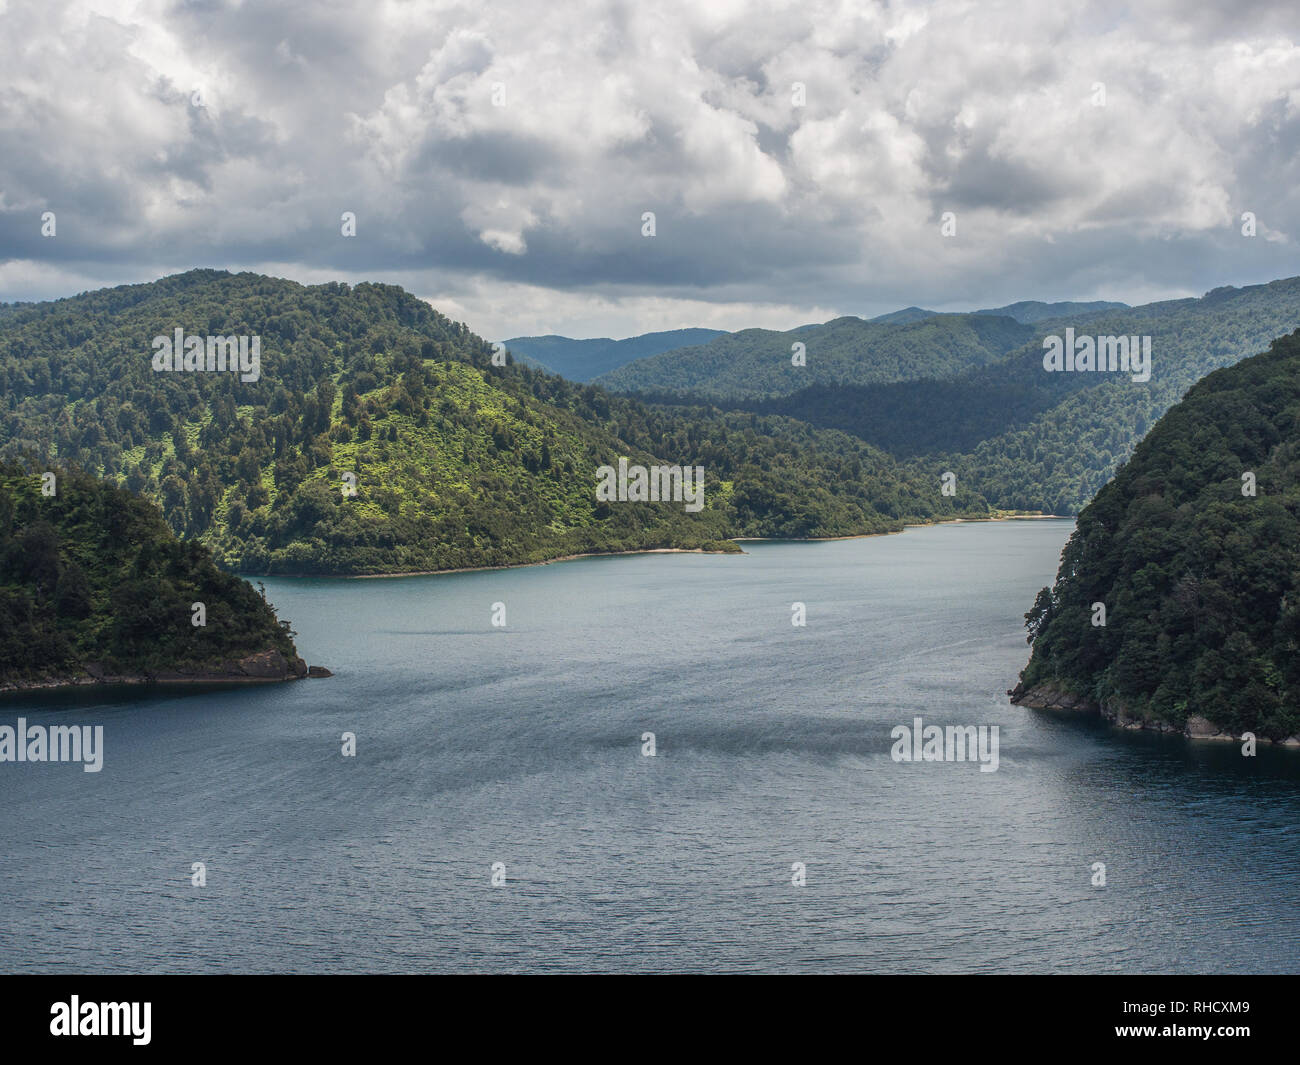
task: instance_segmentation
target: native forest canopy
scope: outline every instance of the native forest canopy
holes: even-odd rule
[[[0,687],[71,678],[89,671],[97,675],[134,676],[223,670],[221,665],[269,652],[304,674],[287,623],[279,623],[271,606],[244,580],[218,569],[203,545],[179,541],[151,502],[88,474],[54,469],[41,478],[10,464],[0,464]],[[194,625],[194,603],[204,605],[204,625]]]
[[[962,484],[954,497],[939,492],[941,470],[899,462],[858,438],[779,416],[695,406],[654,406],[525,367],[492,364],[492,346],[398,287],[374,284],[308,286],[249,273],[197,270],[146,284],[122,286],[47,303],[0,307],[0,455],[36,473],[52,462],[83,469],[150,497],[178,535],[208,546],[221,566],[248,573],[325,574],[394,573],[533,562],[583,552],[663,548],[736,550],[731,537],[816,537],[899,530],[907,522],[990,515],[986,501]],[[705,508],[688,514],[679,501],[624,505],[596,500],[597,470],[625,456],[638,465],[701,465],[705,471]],[[187,335],[260,336],[260,376],[253,382],[227,372],[157,372],[152,366],[152,340],[181,328]]]
[[[1210,374],[1160,419],[1116,476],[1078,516],[1077,527],[1065,549],[1055,587],[1042,590],[1026,618],[1034,651],[1021,679],[1021,692],[1040,687],[1075,694],[1132,719],[1181,725],[1194,714],[1237,736],[1246,731],[1277,740],[1300,733],[1300,333],[1276,340],[1267,352]],[[1094,603],[1106,606],[1105,626],[1093,625]]]
[[[996,508],[1073,515],[1097,492],[1155,421],[1204,375],[1263,350],[1271,340],[1300,326],[1300,277],[1260,285],[1218,288],[1202,297],[1130,307],[1102,304],[1014,304],[995,312],[937,316],[915,307],[872,323],[850,318],[782,333],[750,329],[695,347],[632,363],[596,382],[617,390],[665,402],[698,402],[700,396],[721,407],[787,416],[823,428],[840,429],[926,470],[947,470]],[[1153,374],[1145,383],[1114,373],[1046,373],[1043,368],[1043,338],[1071,327],[1081,334],[1150,336]],[[807,367],[791,366],[791,344],[805,343]],[[1042,317],[1065,306],[1068,314]]]

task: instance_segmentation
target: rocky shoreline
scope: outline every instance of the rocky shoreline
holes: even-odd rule
[[[83,662],[80,672],[67,676],[48,677],[39,680],[0,682],[0,692],[51,690],[99,685],[197,684],[208,683],[272,683],[309,678],[329,677],[333,675],[326,667],[308,665],[301,657],[286,658],[280,651],[272,649],[248,655],[239,660],[226,660],[214,667],[190,671],[183,670],[133,674],[114,674],[107,671],[101,662]]]
[[[1133,731],[1150,731],[1180,735],[1188,739],[1227,742],[1240,742],[1240,737],[1224,731],[1204,717],[1192,715],[1182,727],[1168,722],[1144,720],[1129,714],[1123,706],[1109,703],[1101,704],[1050,685],[1040,685],[1027,689],[1019,684],[1007,692],[1012,704],[1038,709],[1099,715],[1113,726]],[[1294,735],[1281,740],[1260,739],[1278,746],[1300,748],[1300,736]]]

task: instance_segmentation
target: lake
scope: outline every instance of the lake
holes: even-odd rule
[[[1238,746],[1122,732],[1090,720],[1009,706],[1005,694],[1027,659],[1022,616],[1052,577],[1072,522],[1047,520],[912,528],[900,535],[816,543],[745,543],[746,555],[653,554],[576,560],[538,567],[381,580],[265,580],[268,597],[293,624],[302,656],[336,671],[333,678],[253,688],[143,694],[139,689],[13,696],[0,700],[0,723],[104,725],[103,771],[64,764],[0,764],[0,970],[24,972],[743,971],[770,972],[1292,972],[1300,970],[1300,753],[1267,748],[1245,759]],[[927,724],[999,726],[1000,758],[994,773],[973,762],[894,762],[890,730],[920,716]],[[192,863],[205,863],[206,885],[191,885]],[[806,626],[791,625],[793,603],[805,604]],[[356,734],[355,757],[340,753],[346,732]],[[505,603],[505,627],[492,626],[495,603]]]

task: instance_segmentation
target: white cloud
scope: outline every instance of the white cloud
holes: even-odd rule
[[[673,326],[828,316],[906,303],[986,305],[1009,298],[1088,298],[1125,292],[1186,293],[1294,272],[1287,235],[1300,230],[1300,19],[1291,4],[1244,1],[1230,18],[1209,2],[1101,9],[1086,1],[874,4],[853,0],[676,0],[654,5],[598,0],[552,5],[435,0],[283,5],[176,5],[167,0],[73,0],[8,7],[0,57],[0,299],[199,265],[279,265],[288,276],[383,277],[463,306],[499,333],[555,332],[549,314],[623,334]],[[479,295],[485,286],[546,296],[491,310]],[[58,211],[59,237],[39,238],[39,214]],[[1240,237],[1241,211],[1259,216],[1261,240]],[[659,236],[639,238],[642,211],[657,212]],[[339,236],[342,210],[358,213],[357,237]],[[958,237],[939,236],[939,214],[957,213]],[[806,85],[807,106],[792,106],[793,82]],[[1093,83],[1106,83],[1106,106],[1092,106]],[[22,280],[14,265],[41,263]]]

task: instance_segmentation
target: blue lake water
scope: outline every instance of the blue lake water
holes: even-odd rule
[[[1264,748],[1250,760],[1237,747],[1118,732],[1095,722],[1009,706],[1004,694],[1027,659],[1022,616],[1053,575],[1071,522],[1043,521],[913,528],[901,535],[821,543],[747,543],[745,556],[651,555],[585,559],[532,568],[383,580],[266,580],[268,597],[293,624],[304,658],[335,670],[334,678],[239,690],[10,696],[0,701],[0,724],[103,724],[104,770],[53,764],[0,764],[0,971],[117,972],[492,971],[1297,972],[1300,959],[1300,754]],[[893,762],[890,730],[919,716],[927,723],[999,726],[1000,765]],[[206,863],[207,886],[191,886],[191,863]],[[806,604],[807,627],[791,626],[793,602]],[[356,757],[341,756],[342,733],[356,733]],[[495,602],[505,602],[506,628],[491,626]],[[1105,862],[1107,886],[1093,887],[1093,863]],[[642,755],[644,732],[655,733],[656,756]],[[806,885],[791,884],[794,862],[805,863]]]

